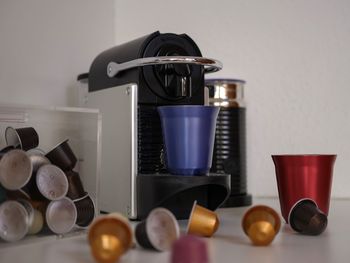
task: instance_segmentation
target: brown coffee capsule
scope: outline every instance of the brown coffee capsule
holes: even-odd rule
[[[3,188],[1,184],[0,185],[0,204],[6,200],[7,199],[6,194],[6,189]]]
[[[67,177],[69,187],[68,185],[68,188],[67,197],[71,198],[73,200],[81,199],[82,198],[86,195],[79,173],[78,173],[74,171],[67,171],[65,173]]]
[[[89,226],[92,222],[95,217],[95,205],[92,199],[89,195],[86,195],[85,197],[77,201],[74,201],[77,211],[77,217],[76,224],[77,226],[85,228]]]
[[[164,208],[156,208],[151,211],[146,220],[140,223],[136,226],[135,235],[137,241],[139,245],[145,248],[158,250],[159,251],[164,251],[169,250],[174,242],[179,238],[180,234],[179,226],[174,215],[168,210]]]
[[[121,215],[116,213],[96,218],[89,228],[88,238],[92,254],[97,262],[102,263],[110,263],[115,262],[131,247],[133,242],[132,237],[132,231],[128,219]]]
[[[5,188],[9,190],[17,190],[21,188],[27,184],[31,177],[32,173],[32,167],[30,159],[24,151],[15,149],[8,152],[4,154],[0,161],[0,182],[3,186]]]
[[[219,226],[219,221],[218,217],[216,213],[197,204],[197,201],[195,201],[191,212],[187,228],[187,234],[191,234],[201,236],[207,237],[211,237],[217,230]]]
[[[75,166],[77,162],[77,159],[71,148],[68,143],[68,139],[59,144],[46,154],[46,157],[50,160],[52,164],[56,165],[64,171],[68,171],[72,170]]]
[[[307,235],[320,235],[326,229],[328,220],[326,215],[319,209],[317,205],[313,200],[309,199],[302,199],[295,204],[291,210],[289,216],[289,223],[293,230],[302,234]]]
[[[5,131],[5,136],[7,145],[22,149],[22,150],[26,151],[30,149],[35,148],[39,145],[39,138],[38,134],[34,128],[32,127],[18,128],[16,129],[12,127],[7,127]]]
[[[18,189],[20,190],[9,191],[11,190],[6,190],[6,199],[11,200],[23,199],[28,200],[31,198],[25,191],[22,190],[24,189]]]
[[[279,216],[275,210],[267,206],[262,205],[258,205],[249,209],[245,214],[242,220],[242,227],[245,233],[250,239],[254,245],[261,246],[265,246],[270,244],[279,231],[281,223]]]
[[[32,206],[35,210],[37,210],[43,215],[47,214],[46,213],[47,206],[49,205],[50,201],[49,201],[45,199],[46,200],[28,200],[28,201]]]

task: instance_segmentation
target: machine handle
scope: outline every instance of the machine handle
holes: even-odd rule
[[[215,72],[221,70],[223,66],[221,62],[217,60],[209,58],[200,57],[182,56],[160,56],[158,57],[149,57],[141,58],[122,63],[110,62],[107,67],[107,75],[111,78],[115,76],[120,72],[128,69],[138,67],[150,65],[173,64],[191,64],[200,65],[205,67],[205,73],[210,73]]]

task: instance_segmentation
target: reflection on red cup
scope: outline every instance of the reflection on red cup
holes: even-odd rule
[[[313,155],[271,155],[275,165],[276,176],[282,215],[287,223],[289,213],[294,204],[300,200],[306,198],[314,200],[321,211],[328,215],[332,181],[333,168],[336,157],[336,155]]]

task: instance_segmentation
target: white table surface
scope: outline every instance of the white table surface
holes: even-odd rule
[[[304,236],[294,233],[287,225],[283,224],[280,232],[270,246],[264,247],[256,247],[251,245],[241,228],[241,219],[244,212],[247,208],[227,208],[218,210],[220,226],[213,238],[204,238],[208,245],[212,263],[221,262],[250,262],[267,263],[280,262],[289,263],[302,262],[317,263],[330,262],[334,263],[343,262],[350,262],[350,200],[332,200],[327,230],[320,236]],[[71,263],[94,262],[89,250],[86,234],[62,239],[47,239],[43,241],[23,242],[18,245],[0,244],[0,262],[22,262],[31,263],[50,262],[54,263],[59,262]],[[137,247],[131,250],[121,258],[120,263],[170,262],[170,252],[155,252]],[[277,199],[261,199],[254,199],[254,204],[263,204],[268,205],[280,211]],[[186,221],[180,221],[182,231],[186,226]]]

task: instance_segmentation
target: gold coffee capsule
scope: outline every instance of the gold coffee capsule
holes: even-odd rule
[[[258,205],[251,208],[246,212],[242,220],[242,226],[245,233],[250,239],[254,245],[261,246],[265,246],[270,244],[279,231],[281,223],[280,218],[276,211],[271,208],[267,206],[262,205]]]
[[[92,254],[97,262],[104,263],[111,263],[115,262],[131,247],[133,242],[132,237],[132,231],[128,220],[123,216],[119,214],[113,213],[113,214],[102,216],[94,220],[94,222],[90,225],[89,229],[88,238],[91,249]]]
[[[187,234],[191,234],[201,236],[207,237],[211,237],[217,230],[219,225],[219,220],[216,213],[197,204],[196,200],[193,205],[193,207],[190,216],[187,229]]]

